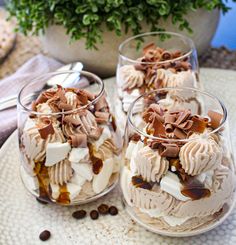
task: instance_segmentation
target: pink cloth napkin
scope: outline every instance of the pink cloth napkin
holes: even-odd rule
[[[8,96],[18,94],[20,90],[25,84],[29,82],[34,78],[44,73],[50,72],[55,70],[62,66],[63,64],[51,58],[39,54],[28,61],[21,67],[12,75],[0,81],[0,98],[2,99]],[[2,145],[12,132],[16,129],[17,123],[17,116],[16,107],[0,111],[0,148]]]

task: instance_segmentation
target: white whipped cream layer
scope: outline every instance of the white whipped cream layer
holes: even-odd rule
[[[152,218],[163,218],[165,222],[169,225],[173,227],[179,225],[181,225],[189,219],[191,218],[189,217],[176,217],[172,215],[165,215],[157,209],[146,209],[140,208],[140,211],[147,214]]]

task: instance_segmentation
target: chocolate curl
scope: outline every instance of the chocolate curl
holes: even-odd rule
[[[167,113],[164,117],[164,120],[165,124],[173,124],[174,123],[176,119],[176,115],[168,114]]]
[[[41,93],[36,100],[36,104],[40,104],[45,103],[48,99],[45,95],[45,93]]]
[[[43,127],[38,129],[40,135],[42,139],[47,139],[48,135],[53,134],[54,134],[55,131],[54,130],[51,120],[48,118],[42,118],[42,121],[44,125]]]
[[[218,128],[220,125],[221,121],[223,117],[223,115],[217,112],[210,110],[208,112],[208,116],[209,116],[211,120],[210,122],[210,126],[214,129]]]
[[[174,129],[172,124],[166,124],[165,127],[166,133],[172,133]]]
[[[179,128],[185,131],[189,130],[192,126],[193,125],[193,121],[192,120],[188,120],[178,125],[178,129]]]
[[[59,102],[58,104],[58,108],[60,108],[62,110],[69,111],[73,109],[73,106],[65,103],[63,102]]]
[[[152,104],[148,107],[151,109],[155,112],[161,116],[165,115],[164,114],[164,112],[162,108],[157,104]]]
[[[74,125],[75,127],[79,127],[77,126],[81,125],[81,120],[80,120],[73,118],[70,114],[69,116],[65,116],[63,119],[63,123],[64,121],[65,123]]]
[[[162,145],[164,148],[164,150],[159,154],[163,157],[169,157],[173,158],[178,156],[179,152],[180,149],[179,149],[178,145],[174,144],[172,144],[162,143]]]
[[[87,97],[90,101],[94,100],[96,96],[94,96],[96,95],[86,90],[83,90],[83,92]]]
[[[98,111],[100,111],[104,109],[107,109],[108,107],[108,106],[105,96],[104,95],[96,102],[95,106],[95,110]]]
[[[70,135],[69,138],[68,142],[72,145],[72,147],[78,148],[78,147],[82,148],[86,148],[87,146],[87,135],[85,134],[76,134],[74,135]]]
[[[154,131],[153,136],[156,136],[161,137],[166,136],[166,133],[164,125],[156,118],[155,118],[150,126],[151,126],[151,127]]]
[[[183,139],[187,138],[187,134],[180,129],[179,128],[175,128],[173,132],[175,136],[179,139]]]
[[[65,93],[62,87],[59,87],[57,93],[58,96],[61,102],[66,103],[67,103],[67,100],[65,96]]]
[[[154,42],[153,42],[151,43],[150,43],[143,47],[143,54],[145,54],[148,50],[153,49],[151,50],[156,49],[156,46]]]
[[[191,120],[193,123],[190,129],[188,130],[190,131],[198,133],[203,133],[205,131],[207,124],[206,120],[204,118],[200,118],[200,117],[196,115],[192,117]]]
[[[98,123],[107,123],[109,121],[110,115],[108,112],[101,112],[97,111],[95,112],[96,120]]]
[[[172,59],[172,54],[168,51],[164,51],[161,56],[161,59],[164,60],[168,60]]]
[[[37,106],[36,108],[37,104],[36,101],[32,101],[31,105],[31,109],[34,111],[37,111]]]
[[[182,52],[179,50],[175,50],[177,51],[172,52],[172,56],[173,58],[177,58],[181,56]]]
[[[84,90],[80,89],[79,88],[76,92],[76,93],[78,96],[80,102],[84,105],[86,105],[88,102],[88,97]]]
[[[177,125],[181,124],[182,123],[186,120],[188,119],[188,118],[191,114],[190,110],[183,110],[185,111],[181,111],[177,117],[177,119],[175,123]]]
[[[90,137],[96,140],[99,139],[103,131],[103,128],[98,127],[96,128],[90,132],[89,137]]]

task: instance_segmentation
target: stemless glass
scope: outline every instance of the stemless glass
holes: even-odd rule
[[[192,40],[185,36],[176,33],[168,32],[151,32],[131,37],[122,43],[119,48],[119,60],[117,68],[116,78],[118,89],[118,99],[116,109],[117,115],[119,115],[119,124],[124,131],[124,123],[129,106],[136,98],[145,92],[164,87],[191,87],[200,88],[200,85],[198,77],[199,70],[198,65],[197,52]],[[136,105],[135,111],[142,111],[142,100],[140,103]]]
[[[84,71],[79,72],[73,71],[65,71],[44,74],[31,81],[25,86],[21,90],[18,97],[18,125],[19,145],[21,166],[20,169],[21,177],[26,188],[35,196],[42,201],[51,202],[66,205],[83,204],[94,200],[104,195],[113,189],[118,180],[120,165],[121,140],[116,127],[116,122],[106,98],[103,81],[94,74]],[[54,84],[57,82],[63,85],[50,87],[50,84]]]
[[[212,95],[193,88],[162,88],[145,93],[134,101],[129,110],[125,133],[123,159],[123,166],[120,180],[125,208],[134,220],[149,230],[161,234],[171,236],[187,236],[199,234],[209,230],[220,224],[229,214],[234,206],[235,194],[235,170],[229,134],[227,111],[222,102]],[[135,107],[142,99],[144,108],[142,112],[136,113]]]

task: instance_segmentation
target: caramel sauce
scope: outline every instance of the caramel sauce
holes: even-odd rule
[[[39,199],[49,202],[51,202],[51,191],[49,187],[49,177],[47,167],[45,166],[43,162],[38,162],[36,163],[35,164],[34,172],[36,175],[38,180],[39,186]],[[70,194],[67,189],[66,184],[60,186],[60,194],[57,200],[55,201],[58,203],[64,204],[68,204],[70,203],[70,199],[69,194]]]
[[[103,166],[103,161],[99,158],[98,158],[94,155],[94,151],[92,146],[89,142],[88,144],[90,159],[92,163],[92,167],[93,173],[97,175],[101,170]]]
[[[65,184],[61,185],[60,186],[60,194],[56,201],[57,201],[57,203],[65,204],[69,204],[70,202],[70,194],[67,189],[67,185]]]
[[[132,179],[132,184],[136,187],[145,189],[150,190],[152,189],[153,185],[150,183],[144,180],[143,179],[141,175],[137,176],[133,176]]]
[[[189,197],[193,200],[198,200],[202,198],[209,197],[211,194],[210,190],[204,187],[204,184],[203,184],[198,180],[196,178],[192,177],[193,178],[190,178],[182,184],[184,185],[184,186],[182,190],[181,189],[181,193],[185,196]]]
[[[114,132],[116,132],[117,128],[116,121],[115,123],[115,118],[112,114],[111,121],[111,123],[110,123]]]
[[[49,178],[47,168],[44,164],[40,162],[36,162],[35,165],[34,171],[37,177],[39,185],[39,199],[45,200],[49,202],[50,202],[49,187],[48,189],[49,183]]]
[[[178,158],[170,158],[172,159],[168,159],[170,164],[170,166],[174,166],[176,168],[177,172],[178,175],[183,186],[181,193],[185,196],[189,197],[193,200],[198,200],[202,198],[209,197],[211,194],[210,190],[204,187],[204,184],[203,184],[197,179],[196,178],[185,173],[182,167]]]

